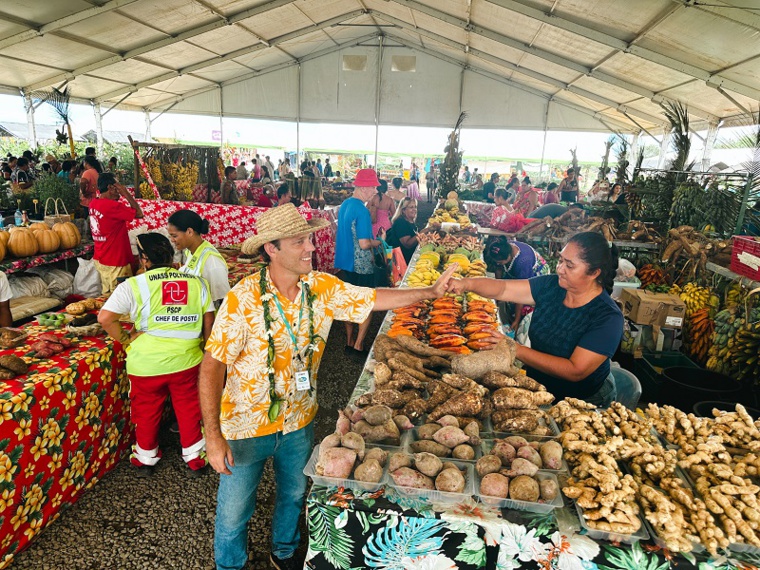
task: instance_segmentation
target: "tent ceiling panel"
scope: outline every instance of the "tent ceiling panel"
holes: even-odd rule
[[[67,34],[109,46],[123,52],[133,49],[146,43],[163,39],[166,35],[152,28],[138,23],[115,12],[111,11],[81,21],[64,28]]]
[[[83,94],[88,98],[93,98],[103,93],[119,88],[123,86],[123,82],[116,82],[82,75],[76,78],[74,81],[70,82],[71,89]]]
[[[386,0],[363,0],[363,3],[367,9],[381,13],[412,23],[412,17],[416,20],[416,16],[419,13],[410,13],[410,9],[402,4]]]
[[[255,70],[260,70],[270,66],[275,65],[286,59],[280,51],[276,50],[267,50],[263,51],[259,51],[237,57],[233,60],[239,63]],[[240,73],[243,73],[242,67]]]
[[[296,2],[294,5],[310,19],[316,22],[322,21],[337,16],[353,9],[361,7],[357,1],[346,2],[346,0],[322,0],[314,3],[304,2]]]
[[[380,98],[381,102],[380,121],[384,124],[408,124],[410,117],[425,117],[425,122],[432,126],[445,126],[452,125],[458,116],[461,68],[432,57],[426,54],[403,48],[389,48],[384,51]],[[411,56],[416,58],[415,72],[392,71],[392,56]],[[436,89],[431,89],[430,85],[436,85]]]
[[[216,113],[219,113],[221,98],[219,89],[213,89],[197,95],[191,96],[179,102],[173,107],[172,111],[178,112],[206,114],[213,115],[216,108]],[[153,106],[155,102],[149,102],[147,106]]]
[[[263,4],[262,0],[205,0],[205,3],[226,16]]]
[[[145,22],[169,35],[173,35],[218,19],[206,8],[198,2],[185,0],[162,0],[158,2],[154,0],[141,0],[135,3],[129,4],[119,10],[124,13],[139,21]]]
[[[255,45],[260,43],[251,33],[239,26],[225,26],[225,27],[210,31],[195,37],[189,40],[194,45],[208,50],[205,58],[211,53],[221,54],[222,55],[236,50],[245,45]]]
[[[634,55],[623,53],[619,53],[603,63],[598,69],[615,76],[623,77],[630,81],[640,85],[644,85],[653,92],[658,92],[671,86],[691,80],[690,76],[675,71],[669,70],[659,65]]]
[[[573,82],[574,86],[596,93],[622,104],[628,102],[632,97],[631,92],[622,88],[601,81],[595,78],[588,76],[583,76]]]
[[[154,50],[143,56],[144,60],[151,61],[177,69],[185,68],[190,65],[204,61],[215,56],[207,50],[190,44],[184,41],[176,43]],[[159,75],[157,72],[153,75]]]
[[[711,71],[715,71],[751,56],[760,53],[760,33],[742,24],[725,19],[716,15],[712,16],[704,12],[697,12],[698,17],[690,10],[681,10],[650,32],[639,44],[643,47],[648,47],[669,55],[674,58]],[[719,37],[728,39],[716,45],[706,38]]]
[[[609,56],[612,51],[609,47],[586,39],[578,35],[556,28],[546,26],[535,39],[534,46],[556,54],[562,55],[572,60],[590,67]]]
[[[518,128],[541,128],[544,123],[548,98],[539,97],[517,88],[494,80],[472,71],[466,71],[462,108],[468,115],[464,125],[468,128],[505,128],[508,124]]]
[[[467,16],[467,3],[460,0],[421,0],[420,3],[444,12],[451,15],[465,20]]]
[[[499,58],[510,62],[514,64],[518,64],[524,56],[524,52],[497,42],[493,40],[476,35],[472,35],[470,41],[471,48],[472,47],[493,55]],[[569,77],[574,74],[563,69],[563,74]]]
[[[502,31],[506,34],[527,44],[531,43],[542,28],[541,23],[533,19],[518,13],[509,11],[489,2],[479,2],[474,4],[471,13],[473,23],[486,28]],[[501,25],[494,25],[497,21]]]
[[[39,36],[24,42],[5,47],[0,52],[0,58],[7,55],[18,58],[23,61],[30,60],[65,69],[71,69],[89,62],[107,57],[113,54],[90,46],[86,47],[71,40],[50,34],[43,36]]]
[[[234,61],[227,61],[202,69],[195,73],[195,75],[208,79],[215,82],[219,82],[236,77],[247,71],[239,64]]]
[[[293,66],[266,75],[230,85],[224,88],[224,112],[231,115],[252,117],[256,116],[274,118],[282,118],[295,120],[297,113],[297,102],[298,86],[297,67]],[[212,93],[218,93],[217,89]]]
[[[245,19],[241,23],[258,35],[266,39],[274,38],[298,29],[304,28],[315,23],[306,16],[302,11],[297,8],[295,3],[291,3],[276,9]],[[321,18],[317,21],[322,21],[328,18]],[[352,6],[348,11],[357,7]]]
[[[755,11],[740,9],[750,6],[755,7],[754,3],[750,2],[749,4],[743,0],[722,0],[721,4],[733,7],[735,9],[726,9],[721,5],[715,6],[705,5],[701,3],[695,9],[711,16],[717,16],[726,20],[736,22],[754,29],[760,31],[760,15]]]
[[[141,81],[155,76],[164,71],[160,67],[132,59],[113,64],[94,71],[90,74],[93,76],[133,83]]]
[[[0,19],[0,38],[6,38],[22,32],[29,29],[28,27],[19,23],[13,22],[8,21]]]
[[[609,109],[609,106],[594,100],[584,97],[572,92],[565,91],[561,93],[561,98],[574,103],[578,105],[587,107],[596,112],[604,111]]]
[[[615,130],[620,127],[612,118],[605,116],[593,116],[570,107],[560,102],[574,103],[559,96],[557,101],[553,101],[549,108],[548,121],[548,130],[566,130],[568,131],[579,130],[604,131],[609,130]]]
[[[578,71],[571,70],[557,64],[550,62],[531,54],[525,54],[520,61],[520,65],[529,69],[535,70],[564,82],[568,82],[576,79],[579,75]]]
[[[319,50],[326,48],[330,46],[335,46],[334,42],[323,34],[321,36],[317,36],[307,41],[300,39],[296,41],[290,42],[282,46],[287,52],[295,58],[299,58],[304,57]],[[280,56],[283,61],[287,61],[290,59],[281,52]],[[347,37],[344,41],[348,41]]]
[[[163,91],[174,94],[178,94],[210,86],[209,82],[202,79],[189,76],[180,76],[152,85],[151,88],[156,90]]]
[[[707,86],[699,82],[693,82],[695,83],[686,85],[666,91],[668,96],[677,98],[686,101],[686,105],[689,106],[689,101],[693,101],[694,106],[707,110],[717,116],[730,116],[742,113],[742,109],[718,91]],[[730,96],[745,108],[756,112],[758,108],[758,102],[734,93],[730,93]]]
[[[10,59],[0,56],[0,82],[16,86],[23,85],[48,77],[51,73],[49,67],[29,61],[22,62],[17,60]],[[18,87],[14,88],[14,94],[19,94]]]
[[[52,2],[48,0],[3,0],[1,12],[11,15],[16,15],[21,19],[41,25],[67,16],[92,7],[92,5],[84,0],[71,0]]]
[[[758,89],[760,89],[760,51],[755,58],[743,64],[735,66],[732,69],[721,72],[721,76],[749,85]]]
[[[424,14],[415,11],[414,19],[419,27],[426,29],[447,37],[453,40],[463,44],[467,41],[467,34],[466,30],[450,24],[443,22],[432,16]],[[401,18],[409,23],[409,14],[407,13],[406,18]]]

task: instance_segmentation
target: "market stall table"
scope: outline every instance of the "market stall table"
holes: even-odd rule
[[[146,225],[149,231],[166,227],[168,217],[179,209],[188,209],[194,211],[204,218],[210,220],[210,232],[204,236],[214,247],[221,248],[239,245],[256,232],[256,220],[267,209],[259,207],[172,201],[164,200],[137,200],[146,216],[130,222],[129,229],[134,229]],[[314,232],[314,242],[316,249],[316,268],[321,271],[329,271],[333,269],[335,246],[335,229],[330,226]],[[318,217],[330,220],[332,215],[321,210],[313,210],[306,205],[302,205],[299,210],[306,219]]]
[[[68,250],[58,251],[47,254],[42,254],[21,258],[6,258],[0,264],[0,270],[8,275],[14,273],[23,271],[30,268],[54,263],[65,260],[89,256],[94,250],[94,244],[91,242],[84,242],[74,248]]]
[[[15,554],[21,550],[45,527],[58,518],[60,511],[78,500],[81,495],[109,472],[130,449],[131,427],[129,420],[129,382],[124,364],[125,354],[120,345],[103,336],[81,338],[69,349],[49,359],[37,360],[30,356],[30,345],[39,333],[59,331],[30,324],[23,330],[30,334],[24,345],[1,352],[22,357],[31,365],[29,373],[12,380],[0,381],[0,538],[0,569],[10,566]]]

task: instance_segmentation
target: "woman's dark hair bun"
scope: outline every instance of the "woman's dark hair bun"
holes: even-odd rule
[[[210,229],[210,225],[208,220],[206,219],[202,219],[199,233],[202,234],[208,234]]]
[[[580,250],[580,257],[589,267],[588,273],[592,273],[599,268],[600,272],[597,281],[608,293],[612,292],[618,267],[619,252],[617,247],[600,233],[596,232],[582,232],[573,236],[568,242],[576,244]]]
[[[197,213],[191,210],[184,209],[175,212],[167,219],[168,223],[174,226],[180,231],[185,232],[190,228],[191,228],[197,233],[201,235],[209,233],[209,221],[200,217]]]

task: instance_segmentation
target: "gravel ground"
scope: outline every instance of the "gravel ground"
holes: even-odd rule
[[[14,570],[61,570],[68,567],[83,570],[114,570],[171,569],[192,570],[213,569],[213,534],[218,474],[211,472],[199,479],[188,479],[180,454],[179,436],[164,429],[160,444],[164,454],[155,475],[148,479],[137,478],[127,459],[123,461],[54,522],[23,552],[16,557],[10,568]],[[363,368],[365,356],[344,354],[345,328],[336,321],[329,336],[319,375],[319,410],[315,422],[316,442],[333,431],[338,409],[345,405]],[[274,499],[273,471],[269,461],[258,489],[257,509],[249,528],[249,569],[269,569],[270,529]],[[373,342],[385,313],[374,313],[365,346]],[[418,221],[422,228],[432,212],[432,206],[422,201]],[[305,556],[307,537],[302,517],[301,547],[296,555]]]

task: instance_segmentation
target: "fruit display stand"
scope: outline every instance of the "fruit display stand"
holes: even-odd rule
[[[21,346],[0,351],[0,355],[16,354],[29,365],[28,373],[9,380],[0,381],[0,538],[0,568],[8,567],[16,554],[49,524],[57,519],[61,511],[75,502],[117,464],[129,450],[131,438],[129,415],[129,383],[124,364],[125,354],[119,344],[104,336],[73,338],[73,346],[48,359],[34,358],[31,346],[40,334],[52,332],[60,336],[60,330],[31,323],[22,330],[29,335]]]

